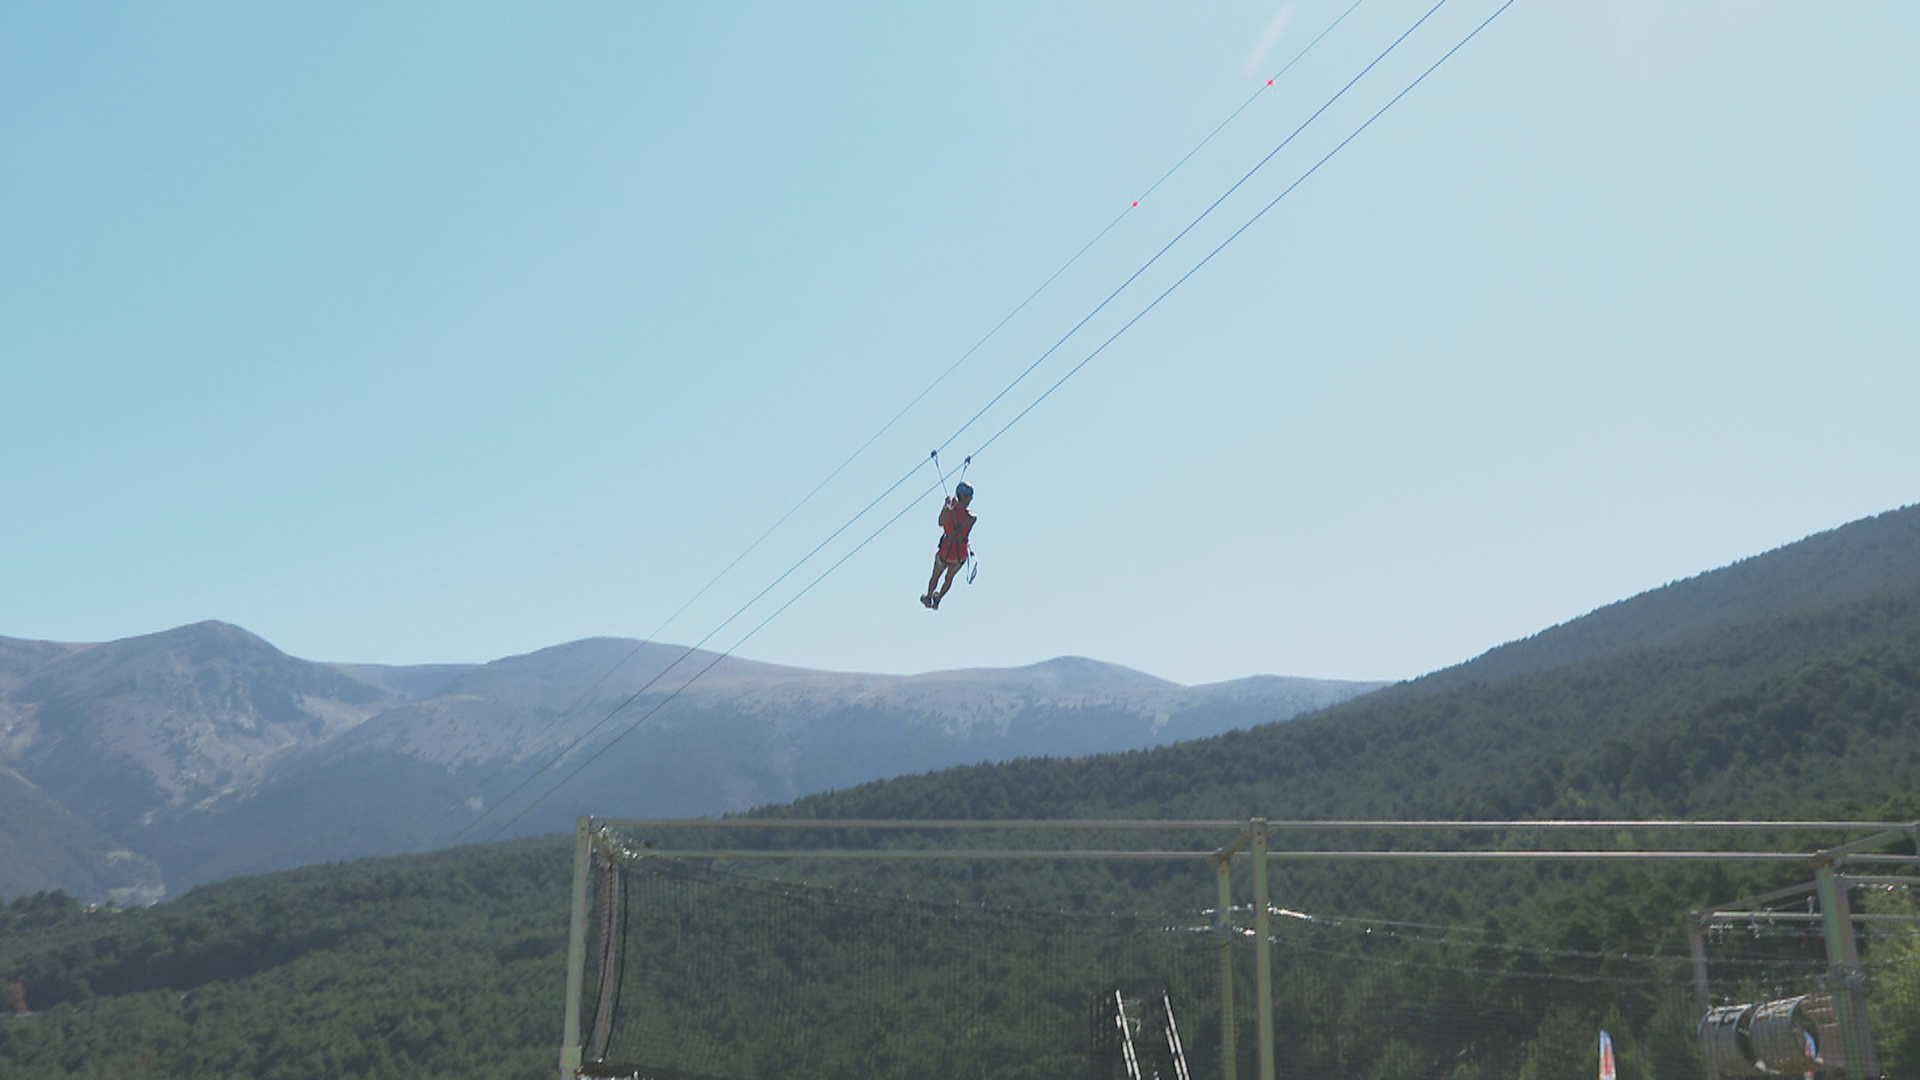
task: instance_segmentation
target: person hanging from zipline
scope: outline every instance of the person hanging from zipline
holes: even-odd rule
[[[929,609],[937,610],[941,600],[951,588],[955,576],[969,556],[968,538],[978,517],[967,510],[974,493],[972,487],[963,481],[957,485],[954,495],[947,499],[939,516],[939,523],[943,531],[927,591],[919,600]],[[943,570],[945,574],[944,584],[940,582]]]

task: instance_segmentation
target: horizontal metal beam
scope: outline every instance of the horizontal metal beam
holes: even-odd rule
[[[1803,853],[1736,851],[1668,850],[1442,850],[1425,851],[1411,850],[1336,850],[1314,851],[1269,849],[1269,861],[1328,861],[1351,860],[1402,861],[1551,861],[1559,860],[1586,861],[1722,861],[1745,862],[1807,862],[1811,855]]]
[[[1809,895],[1817,889],[1813,882],[1805,882],[1774,891],[1731,901],[1725,904],[1698,910],[1692,913],[1696,919],[1703,919],[1728,908],[1750,908],[1797,896]]]
[[[1056,830],[1060,831],[1131,830],[1154,831],[1230,829],[1237,830],[1246,827],[1245,820],[1091,820],[1087,819],[1027,820],[944,819],[940,820],[886,819],[756,819],[734,818],[708,819],[596,819],[596,824],[623,829],[643,828],[656,829],[678,828],[736,830],[747,829],[867,829],[871,830],[1004,831]]]
[[[1857,839],[1845,844],[1824,850],[1820,854],[1821,858],[1830,861],[1859,853],[1894,842],[1906,842],[1913,839],[1913,833],[1910,827],[1902,826],[1886,830],[1877,834]]]
[[[1726,920],[1742,919],[1751,922],[1819,922],[1825,917],[1819,912],[1777,912],[1764,910],[1746,911],[1718,910],[1700,921],[1704,923]],[[1852,913],[1850,917],[1854,923],[1897,923],[1920,924],[1920,916],[1892,915],[1861,913]]]
[[[1497,850],[1456,847],[1433,850],[1340,849],[1330,850],[1268,849],[1269,861],[1310,862],[1347,861],[1632,861],[1805,862],[1904,837],[1911,824],[1883,822],[1576,819],[1498,821],[1297,819],[1264,821],[1267,834],[1309,834],[1319,832],[1600,832],[1638,831],[1746,833],[1765,832],[1847,832],[1872,834],[1824,853],[1640,849],[1630,850]],[[1155,832],[1233,831],[1235,838],[1210,851],[1029,850],[935,849],[889,850],[810,849],[785,851],[675,847],[650,853],[688,858],[923,860],[1069,860],[1164,861],[1250,857],[1243,851],[1250,820],[927,819],[732,818],[690,819],[595,819],[596,824],[623,831],[714,830],[732,832],[764,830],[867,830],[905,832]],[[1771,895],[1739,902],[1758,905],[1775,897]]]
[[[899,861],[922,860],[1023,861],[1144,861],[1209,860],[1215,857],[1211,851],[1129,851],[994,849],[935,849],[826,849],[804,850],[730,849],[694,849],[650,850],[634,853],[640,857],[657,857],[758,860],[822,860]]]
[[[1591,831],[1596,830],[1846,832],[1884,833],[1912,828],[1915,823],[1824,821],[1789,821],[1572,819],[1440,821],[1436,820],[1268,819],[1269,832],[1384,830],[1403,831]],[[984,819],[818,819],[768,818],[630,819],[594,818],[596,824],[617,828],[762,829],[847,829],[951,831],[984,830],[1030,831],[1035,830],[1148,830],[1152,831],[1244,829],[1249,821],[1213,819],[1194,820]]]
[[[736,849],[649,849],[636,855],[659,857],[761,860],[862,860],[881,861],[924,860],[1034,861],[1038,860],[1133,861],[1217,860],[1217,852],[1201,850],[1165,851],[988,849],[820,849],[796,850]],[[1804,853],[1654,850],[1624,851],[1569,850],[1535,851],[1455,850],[1268,850],[1267,861],[1300,862],[1361,861],[1691,861],[1724,862],[1807,862],[1810,856]]]
[[[1629,820],[1544,819],[1495,821],[1375,820],[1269,820],[1269,831],[1333,829],[1347,830],[1362,829],[1506,831],[1607,830],[1705,831],[1878,832],[1908,828],[1911,823],[1811,821],[1661,820]]]
[[[1757,909],[1766,904],[1814,893],[1817,888],[1816,882],[1806,882],[1755,896],[1742,898],[1709,908],[1694,911],[1691,917],[1703,923],[1719,918],[1747,914],[1750,909]],[[1900,875],[1843,875],[1836,879],[1843,888],[1858,885],[1920,885],[1920,877]]]

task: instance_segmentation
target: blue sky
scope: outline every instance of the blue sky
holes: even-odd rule
[[[0,21],[0,635],[92,642],[222,618],[312,660],[475,662],[598,634],[734,647],[750,658],[810,667],[900,672],[1093,656],[1191,684],[1258,673],[1409,678],[1661,584],[1917,499],[1920,296],[1920,5],[1739,2],[1566,4],[1521,0],[978,456],[980,578],[932,615],[918,605],[937,535],[929,449],[956,466],[1495,10],[1488,0],[1451,0],[1033,372],[1029,367],[1433,5],[1365,0],[1268,90],[1260,89],[1353,1],[1277,3],[498,5],[7,4]],[[700,590],[964,354],[967,359],[709,590]],[[1252,104],[1164,183],[1153,185],[1251,96]]]

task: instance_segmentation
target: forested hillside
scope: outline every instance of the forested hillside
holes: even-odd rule
[[[1424,676],[1415,685],[1433,689],[1494,680],[1590,660],[1626,651],[1640,651],[1685,642],[1737,626],[1763,622],[1800,611],[1883,596],[1920,583],[1920,507],[1906,507],[1859,521],[1599,609],[1578,619],[1494,649],[1471,662]]]
[[[1067,762],[1033,760],[906,778],[800,801],[773,814],[823,817],[1328,817],[1435,818],[1713,816],[1781,817],[1793,812],[1860,810],[1920,790],[1920,747],[1913,724],[1920,701],[1920,585],[1899,592],[1766,619],[1674,646],[1628,651],[1550,671],[1432,691],[1408,685],[1301,719],[1155,750]]]
[[[30,1014],[0,1018],[0,1075],[27,1077],[185,1077],[242,1080],[443,1076],[515,1078],[551,1075],[561,1017],[570,850],[555,841],[524,841],[485,849],[328,865],[202,887],[176,901],[141,910],[88,910],[58,893],[22,897],[0,910],[0,974],[18,987]]]

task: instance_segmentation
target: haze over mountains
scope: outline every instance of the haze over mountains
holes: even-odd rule
[[[1135,749],[1283,719],[1373,690],[1381,685],[1265,676],[1191,689],[1091,659],[1062,658],[1020,669],[957,671],[906,677],[808,671],[727,658],[676,697],[673,692],[716,657],[673,646],[594,638],[479,665],[389,666],[315,663],[291,657],[239,627],[210,621],[117,642],[89,645],[0,639],[0,897],[55,887],[91,899],[145,902],[205,881],[326,861],[566,829],[578,813],[684,817],[734,811],[888,777],[983,761]]]

